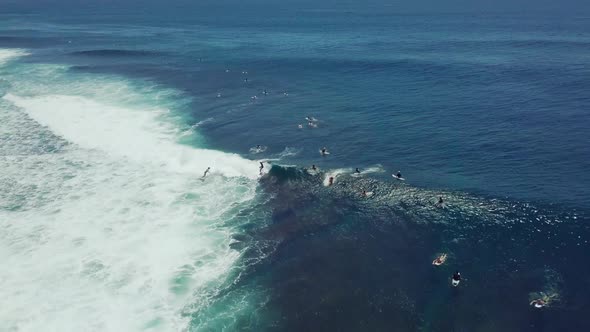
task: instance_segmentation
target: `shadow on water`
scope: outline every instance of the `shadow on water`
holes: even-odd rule
[[[253,226],[239,239],[241,243],[265,243],[264,258],[249,267],[234,288],[256,285],[268,290],[260,314],[268,318],[254,322],[250,319],[235,327],[240,330],[255,330],[414,331],[514,331],[587,330],[590,326],[583,314],[589,310],[588,295],[589,266],[581,264],[588,246],[588,226],[583,223],[584,216],[580,212],[551,209],[540,210],[529,204],[473,197],[465,194],[418,189],[402,183],[384,183],[368,178],[339,175],[333,186],[323,186],[325,173],[311,175],[306,170],[276,166],[260,181],[264,192],[270,198],[264,203],[271,211],[270,222],[262,228]],[[535,309],[528,304],[532,293],[549,291],[559,293],[559,299],[542,309]],[[450,277],[456,269],[464,276],[458,288],[450,287]],[[449,258],[443,266],[435,267],[431,263],[438,253],[445,252]],[[252,249],[243,257],[247,260],[262,256],[260,249]],[[435,204],[438,196],[444,196],[446,208],[441,208]],[[373,191],[372,197],[362,197],[362,190]]]

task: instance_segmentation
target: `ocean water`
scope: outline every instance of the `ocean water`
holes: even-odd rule
[[[0,284],[0,331],[588,331],[590,267],[586,264],[589,246],[590,150],[590,19],[582,14],[530,13],[472,13],[468,14],[400,13],[387,6],[324,8],[313,5],[193,5],[181,2],[176,6],[94,6],[11,4],[0,11]],[[550,299],[547,307],[535,310],[529,302],[544,295]],[[459,287],[450,287],[450,277],[457,269],[464,277]],[[444,265],[435,268],[431,261],[444,252],[449,256]],[[390,176],[399,170],[405,175],[403,183]],[[331,153],[325,157],[318,152],[324,145]],[[444,197],[444,207],[437,206],[437,197]],[[311,127],[305,117],[317,118]]]

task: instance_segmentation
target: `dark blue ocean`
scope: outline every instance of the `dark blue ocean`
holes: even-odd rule
[[[331,7],[308,4],[127,6],[114,4],[74,7],[45,4],[10,4],[0,10],[0,157],[4,175],[0,175],[0,256],[7,261],[7,272],[0,273],[0,308],[0,330],[20,330],[305,331],[590,331],[590,269],[587,265],[590,235],[590,16],[579,13],[528,12],[406,13],[385,5]],[[457,288],[449,284],[455,270],[464,278]],[[448,258],[442,266],[433,266],[432,260],[444,253]],[[529,303],[543,297],[548,305],[538,310]],[[405,182],[390,177],[400,170]],[[318,151],[324,146],[331,152],[324,157]],[[211,175],[201,178],[206,167],[212,167]]]

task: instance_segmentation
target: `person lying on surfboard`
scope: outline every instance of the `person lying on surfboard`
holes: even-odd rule
[[[534,306],[536,308],[543,308],[545,305],[546,307],[546,303],[543,299],[539,298],[541,299],[537,299],[530,302],[530,305]]]
[[[559,294],[555,293],[550,294],[550,295],[543,292],[538,293],[538,297],[531,301],[530,304],[532,306],[539,309],[550,305],[552,301],[557,301],[559,297]]]
[[[461,280],[461,276],[459,272],[457,271],[453,274],[452,279],[452,284],[454,287],[458,286]]]
[[[447,258],[447,254],[442,254],[439,256],[434,260],[433,260],[432,264],[436,266],[440,266],[440,265],[444,264]]]

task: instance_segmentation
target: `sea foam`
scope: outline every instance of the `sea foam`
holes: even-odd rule
[[[166,108],[175,104],[166,92],[154,99],[159,90],[151,87],[149,95],[122,79],[84,74],[75,76],[62,68],[48,65],[25,64],[3,60],[4,78],[10,82],[9,92],[0,101],[0,169],[0,257],[3,267],[0,271],[0,329],[28,331],[88,331],[185,330],[189,323],[188,313],[201,311],[232,275],[241,252],[231,248],[232,236],[239,225],[234,216],[255,197],[257,163],[233,154],[176,144],[176,129]],[[27,53],[20,51],[2,51],[3,59],[15,59]],[[202,182],[201,173],[209,165],[214,172]],[[155,105],[144,107],[149,98]]]

